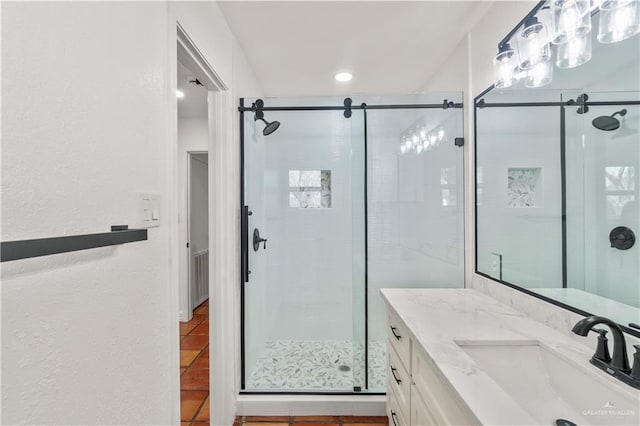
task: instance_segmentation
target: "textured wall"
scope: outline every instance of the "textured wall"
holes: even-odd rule
[[[166,5],[158,3],[139,4],[73,3],[40,4],[2,3],[2,80],[3,92],[2,161],[2,240],[20,239],[108,231],[111,224],[137,224],[137,191],[160,193],[162,216],[167,212],[164,182],[166,131]],[[3,423],[168,423],[171,418],[170,346],[178,341],[170,338],[169,292],[168,234],[166,225],[149,231],[149,241],[2,264],[2,371]]]

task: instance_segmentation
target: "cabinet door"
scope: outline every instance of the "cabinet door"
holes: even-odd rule
[[[438,424],[433,415],[429,410],[421,395],[417,390],[415,386],[412,386],[411,392],[410,413],[410,424],[417,426],[434,426]]]

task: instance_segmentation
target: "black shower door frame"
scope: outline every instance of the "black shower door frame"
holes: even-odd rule
[[[368,188],[367,110],[433,109],[463,109],[464,105],[460,102],[455,102],[444,99],[442,103],[414,104],[389,104],[371,105],[364,103],[353,105],[351,98],[347,97],[342,105],[329,106],[294,106],[272,107],[264,106],[257,109],[263,111],[343,111],[346,119],[350,119],[352,110],[362,110],[364,122],[364,251],[365,266],[364,271],[364,362],[365,389],[369,388],[368,353],[368,242]],[[244,113],[256,113],[255,105],[250,107],[245,106],[245,98],[240,98],[238,110],[240,114],[239,126],[240,144],[240,191],[239,203],[241,215],[240,244],[241,273],[240,284],[241,289],[240,298],[240,310],[241,322],[240,339],[241,361],[241,387],[240,394],[283,394],[294,395],[298,394],[313,395],[385,395],[385,392],[363,392],[359,389],[352,392],[310,391],[245,391],[245,284],[249,282],[249,251],[248,218],[251,213],[245,202],[245,152]],[[462,138],[456,138],[456,146],[462,147],[464,142]]]

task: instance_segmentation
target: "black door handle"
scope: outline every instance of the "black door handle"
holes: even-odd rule
[[[261,237],[260,234],[259,230],[255,227],[253,234],[253,247],[254,251],[258,251],[260,247],[260,243],[264,243],[263,247],[266,251],[266,245],[267,239]]]

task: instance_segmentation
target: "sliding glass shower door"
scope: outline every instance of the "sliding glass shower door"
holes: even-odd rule
[[[242,285],[242,389],[246,392],[325,392],[334,393],[385,392],[387,379],[385,310],[379,289],[393,287],[464,287],[463,183],[463,118],[459,92],[402,97],[359,97],[349,109],[345,98],[244,99],[241,109],[241,137],[243,150],[242,203],[243,280]]]
[[[362,173],[353,173],[364,168],[362,131],[352,135],[352,122],[339,110],[317,111],[264,111],[264,119],[269,122],[278,121],[283,124],[271,134],[264,136],[265,124],[251,113],[244,113],[244,155],[245,203],[251,214],[247,216],[249,281],[244,284],[244,389],[258,391],[353,391],[355,387],[363,387],[363,368],[354,358],[361,358],[364,334],[355,330],[354,312],[363,317],[362,285],[353,285],[354,281],[364,283],[363,238],[354,239],[354,235],[363,235],[364,182]],[[295,104],[291,99],[270,99],[265,102],[269,107]],[[343,99],[304,100],[319,104],[340,105]],[[245,105],[250,106],[253,100],[245,100]]]

